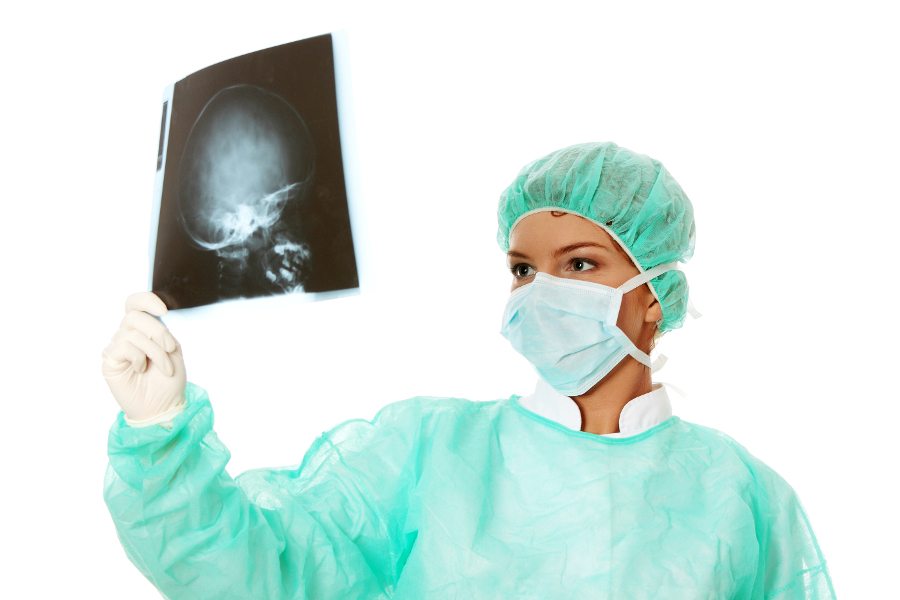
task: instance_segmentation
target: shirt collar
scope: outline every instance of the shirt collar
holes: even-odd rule
[[[665,386],[661,383],[653,383],[650,392],[638,396],[628,401],[624,406],[619,417],[619,433],[600,434],[610,437],[619,437],[635,435],[664,421],[672,416],[672,408]],[[578,406],[572,398],[561,394],[540,377],[533,393],[519,399],[519,403],[525,408],[548,419],[555,421],[571,429],[581,431],[582,419]]]

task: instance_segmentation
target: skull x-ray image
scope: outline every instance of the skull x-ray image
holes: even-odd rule
[[[178,215],[180,224],[198,247],[215,252],[219,258],[219,281],[233,286],[252,268],[258,268],[273,285],[285,291],[302,290],[309,254],[308,245],[297,239],[283,216],[288,203],[301,203],[309,191],[314,175],[315,153],[311,136],[303,119],[282,97],[255,86],[238,85],[223,89],[210,99],[199,116],[189,136],[180,164],[178,198]]]
[[[325,35],[256,52],[213,65],[176,83],[164,103],[158,178],[159,205],[152,279],[153,290],[172,308],[192,307],[227,299],[286,293],[333,291],[358,287],[340,149],[331,36]]]

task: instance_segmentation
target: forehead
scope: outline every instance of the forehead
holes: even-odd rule
[[[510,249],[515,250],[539,245],[565,243],[576,241],[587,241],[602,244],[616,250],[620,250],[616,241],[601,227],[580,215],[564,212],[546,210],[530,214],[519,220],[510,233]]]

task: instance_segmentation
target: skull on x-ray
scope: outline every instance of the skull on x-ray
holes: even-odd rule
[[[180,163],[178,203],[178,217],[186,233],[197,247],[217,253],[220,287],[239,287],[250,277],[263,277],[274,289],[288,292],[302,290],[311,257],[308,245],[283,217],[287,208],[302,202],[312,186],[315,163],[315,153],[310,132],[300,114],[281,96],[253,85],[236,85],[222,89],[207,102],[190,131]]]

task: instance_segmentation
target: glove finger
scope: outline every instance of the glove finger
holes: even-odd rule
[[[172,352],[168,354],[173,363],[176,375],[179,377],[186,377],[185,368],[185,363],[181,345],[176,342],[176,349]]]
[[[173,352],[177,344],[177,342],[166,326],[158,319],[145,312],[138,310],[133,310],[128,312],[122,321],[121,328],[137,330],[155,342],[167,352]]]
[[[131,294],[126,300],[126,304],[125,309],[126,313],[135,310],[145,311],[156,316],[164,315],[169,310],[161,299],[152,292],[147,291]]]
[[[133,344],[143,352],[150,359],[151,363],[155,363],[160,370],[168,376],[174,375],[174,367],[170,358],[166,352],[155,342],[140,332],[132,329],[123,333],[123,338]]]
[[[130,342],[126,340],[119,339],[112,342],[104,350],[102,354],[103,358],[102,369],[105,376],[113,376],[122,374],[130,367],[136,372],[141,373],[146,370],[146,354]]]
[[[115,359],[121,360],[127,360],[131,363],[134,370],[139,373],[146,372],[150,358],[146,352],[139,347],[131,336],[132,333],[137,333],[142,336],[144,334],[134,329],[123,326],[114,335],[107,352]],[[144,339],[150,341],[145,335]],[[116,349],[114,345],[120,346]]]

